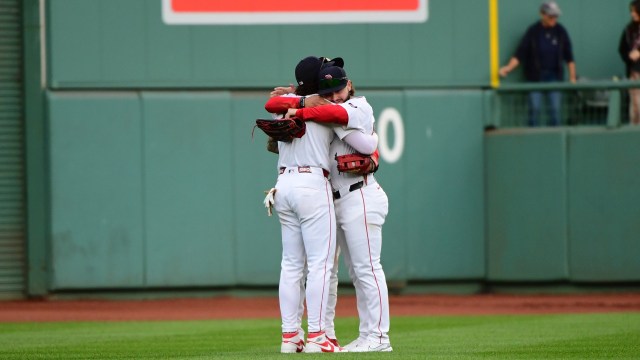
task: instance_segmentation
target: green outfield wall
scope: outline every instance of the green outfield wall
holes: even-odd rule
[[[640,205],[638,182],[640,131],[627,127],[612,129],[601,127],[485,131],[485,125],[495,123],[494,64],[507,63],[526,27],[538,19],[538,0],[429,0],[427,22],[398,24],[282,25],[168,25],[162,22],[161,0],[25,0],[25,131],[26,143],[28,283],[24,292],[30,295],[99,289],[163,289],[277,285],[281,249],[277,216],[268,217],[262,203],[263,191],[275,185],[277,157],[265,150],[265,134],[252,131],[255,118],[267,115],[262,107],[272,86],[293,83],[293,68],[300,59],[309,55],[342,56],[359,95],[365,95],[374,108],[380,141],[381,167],[376,176],[389,196],[389,214],[383,229],[383,263],[388,280],[402,284],[408,282],[569,282],[640,282]],[[623,27],[629,20],[628,1],[563,0],[561,21],[571,33],[579,75],[593,80],[623,76],[624,69],[615,49]],[[523,81],[518,70],[502,83]],[[490,15],[490,5],[497,4],[497,16]],[[492,51],[492,28],[498,32]]]
[[[576,129],[565,128],[541,130],[499,130],[486,135],[487,219],[487,279],[491,281],[509,281],[513,282],[532,281],[612,282],[637,281],[640,277],[640,221],[640,194],[638,178],[640,174],[640,129],[630,128],[615,129]]]
[[[265,150],[265,136],[260,132],[252,134],[254,119],[262,115],[265,93],[193,92],[85,92],[52,92],[47,97],[49,111],[51,182],[51,229],[52,289],[251,285],[276,285],[279,279],[280,243],[278,217],[268,217],[262,203],[263,191],[273,186],[277,177],[276,156]],[[479,279],[484,278],[483,137],[481,119],[471,120],[483,107],[481,91],[462,92],[414,90],[364,92],[376,110],[379,125],[386,128],[387,152],[382,152],[382,167],[377,176],[390,198],[390,213],[384,228],[384,264],[390,280],[422,279],[426,280]],[[401,117],[384,118],[391,112]]]

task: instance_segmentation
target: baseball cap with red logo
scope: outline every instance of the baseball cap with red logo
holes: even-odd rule
[[[342,67],[336,66],[329,66],[321,70],[318,77],[318,94],[323,95],[330,94],[342,90],[347,84],[349,80],[345,71]]]
[[[301,60],[297,65],[295,69],[295,75],[298,85],[308,85],[317,83],[318,73],[322,68],[333,66],[344,67],[344,60],[339,57],[333,58],[309,56]]]

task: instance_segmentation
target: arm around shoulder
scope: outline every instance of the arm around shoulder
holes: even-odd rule
[[[376,133],[369,135],[362,133],[364,132],[354,130],[352,131],[342,139],[344,141],[351,146],[357,151],[362,154],[368,155],[373,153],[376,151],[378,143],[378,137]]]
[[[285,113],[288,109],[293,108],[299,107],[300,97],[294,96],[276,96],[272,97],[266,102],[265,107],[266,110],[271,113],[278,114]]]
[[[324,105],[308,108],[299,109],[295,112],[295,116],[305,121],[313,121],[323,123],[330,123],[342,125],[347,125],[349,120],[349,115],[343,107],[331,104],[329,105]]]

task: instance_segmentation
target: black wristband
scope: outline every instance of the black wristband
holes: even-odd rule
[[[304,108],[305,106],[305,96],[301,96],[299,102],[299,108]]]

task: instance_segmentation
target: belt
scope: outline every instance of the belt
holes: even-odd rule
[[[346,187],[342,188],[342,193],[340,190],[336,191],[333,192],[333,195],[334,199],[339,199],[344,196],[351,192],[359,189],[363,187],[364,185],[364,181],[360,181],[351,185],[347,188]]]
[[[326,178],[330,177],[329,176],[329,171],[322,168],[317,167],[303,166],[299,166],[295,167],[280,167],[279,170],[279,174],[284,174],[285,172],[292,173],[322,173],[322,175]]]

